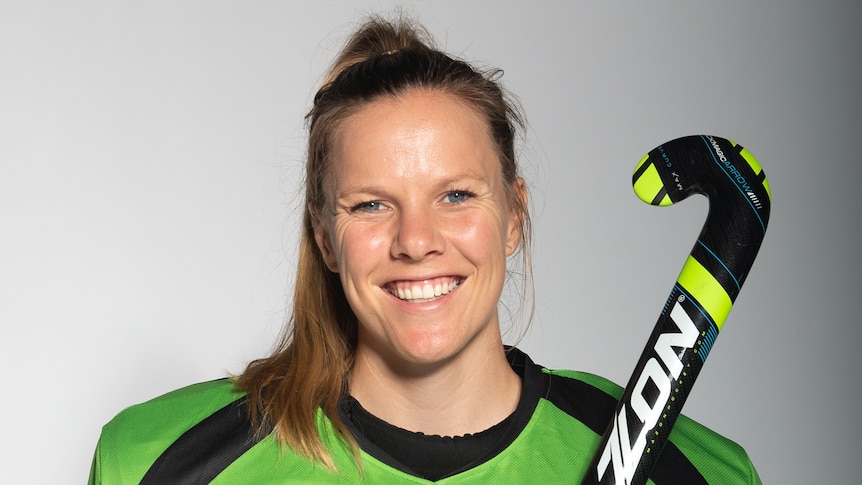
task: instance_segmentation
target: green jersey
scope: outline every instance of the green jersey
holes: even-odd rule
[[[598,376],[572,371],[554,371],[536,365],[524,354],[514,348],[508,355],[513,368],[522,377],[522,395],[516,411],[495,431],[494,440],[485,450],[432,482],[419,474],[369,439],[349,415],[340,416],[360,446],[361,467],[357,466],[350,448],[337,437],[326,414],[318,412],[318,429],[338,469],[334,471],[283,449],[271,434],[256,440],[247,419],[244,395],[227,379],[193,385],[126,409],[103,428],[88,483],[112,485],[148,483],[275,484],[426,484],[579,483],[598,447],[601,436],[610,420],[622,388]],[[758,484],[762,483],[743,448],[683,416],[679,417],[650,477],[653,484]]]

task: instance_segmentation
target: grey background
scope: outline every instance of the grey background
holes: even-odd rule
[[[241,371],[247,361],[266,353],[282,323],[294,263],[304,115],[321,74],[353,23],[364,11],[390,11],[390,2],[115,2],[1,2],[0,12],[0,364],[6,373],[0,401],[5,443],[0,465],[7,483],[83,483],[101,425],[124,407],[190,383]],[[585,370],[625,382],[705,217],[705,198],[661,210],[640,203],[630,190],[630,174],[640,157],[659,143],[687,134],[708,133],[734,139],[750,149],[762,162],[773,188],[773,215],[761,253],[685,409],[687,414],[746,446],[766,483],[853,483],[862,430],[857,416],[859,376],[859,179],[858,133],[862,116],[861,9],[856,2],[740,1],[721,2],[405,2],[447,49],[483,64],[505,68],[504,83],[519,96],[531,125],[521,152],[531,190],[535,224],[536,317],[520,346],[547,366]],[[523,325],[515,324],[507,340],[515,341]]]

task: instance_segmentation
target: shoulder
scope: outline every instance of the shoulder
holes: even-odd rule
[[[242,392],[237,392],[232,381],[226,378],[195,384],[175,390],[140,404],[131,406],[123,410],[103,427],[103,438],[107,431],[113,435],[163,433],[168,429],[179,428],[189,428],[219,409],[243,396]],[[153,430],[153,422],[159,423],[158,430]]]
[[[682,414],[676,422],[670,436],[670,443],[663,452],[659,464],[669,465],[668,461],[674,459],[673,469],[678,466],[693,467],[704,477],[707,483],[761,483],[746,451],[738,444]],[[612,419],[616,404],[623,391],[622,387],[603,377],[588,373],[569,370],[551,370],[542,368],[549,379],[549,386],[546,397],[552,404],[570,416],[580,421],[600,436]]]
[[[103,427],[93,465],[103,481],[110,476],[115,478],[104,483],[137,483],[157,457],[184,433],[220,409],[241,398],[244,394],[236,390],[233,381],[227,378],[192,385],[173,391],[145,402],[124,409]]]

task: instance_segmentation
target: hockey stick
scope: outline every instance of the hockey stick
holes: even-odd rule
[[[655,148],[638,163],[633,176],[634,189],[639,198],[652,205],[667,206],[682,200],[694,193],[705,194],[709,200],[709,213],[695,245],[687,259],[621,398],[584,479],[583,484],[645,484],[649,473],[655,464],[685,401],[756,257],[766,230],[771,205],[769,185],[757,160],[746,150],[734,142],[714,136],[698,135],[676,139]]]

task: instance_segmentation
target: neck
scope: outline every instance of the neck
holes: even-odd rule
[[[521,380],[509,365],[501,344],[474,355],[460,355],[445,363],[409,366],[393,365],[375,354],[357,349],[356,361],[350,379],[350,392],[370,413],[394,426],[431,435],[456,436],[481,432],[502,421],[514,411],[520,398]]]

